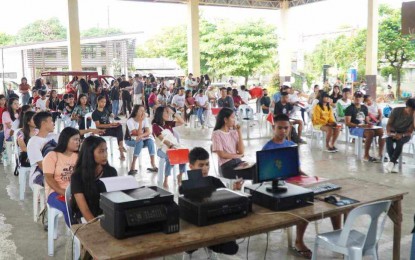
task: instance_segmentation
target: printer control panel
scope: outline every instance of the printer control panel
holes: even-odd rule
[[[125,213],[127,221],[128,226],[137,226],[149,223],[157,222],[166,220],[167,218],[166,213],[166,209],[164,205],[153,205],[155,206],[151,206],[134,209],[126,210]]]

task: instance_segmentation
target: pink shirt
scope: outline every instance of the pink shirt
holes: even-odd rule
[[[223,151],[232,154],[237,154],[237,146],[239,138],[239,136],[237,130],[230,130],[229,132],[225,132],[221,130],[217,130],[212,132],[212,148],[213,152],[219,151]],[[220,158],[218,155],[219,166],[231,160],[232,159],[226,159]]]
[[[2,120],[4,128],[4,130],[5,140],[6,140],[10,137],[10,133],[13,121],[12,120],[8,111],[4,111],[2,116]],[[18,118],[18,114],[16,112],[15,116],[16,120]],[[10,127],[11,128],[7,127],[6,123],[10,123]]]

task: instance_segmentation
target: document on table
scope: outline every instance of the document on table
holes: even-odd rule
[[[139,184],[138,183],[133,176],[116,176],[118,177],[114,177],[100,178],[100,180],[105,186],[107,192],[117,191],[124,190],[135,189],[139,188]]]

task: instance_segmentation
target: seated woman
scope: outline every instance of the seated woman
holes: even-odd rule
[[[74,109],[71,116],[72,120],[76,120],[78,124],[80,130],[84,129],[89,128],[90,124],[90,121],[87,122],[88,126],[85,126],[85,115],[91,112],[92,112],[92,108],[89,106],[88,102],[88,98],[86,94],[80,94],[80,95],[78,99],[77,105]]]
[[[3,112],[2,117],[3,128],[4,130],[4,140],[1,140],[0,139],[1,149],[4,141],[11,141],[11,138],[13,135],[12,125],[16,119],[18,119],[19,115],[18,113],[19,105],[19,99],[17,98],[11,98],[8,103],[7,110]]]
[[[65,199],[65,191],[70,182],[74,167],[78,157],[78,153],[80,142],[80,134],[78,130],[70,127],[65,127],[59,135],[58,143],[55,149],[46,155],[42,162],[45,179],[45,193],[47,197],[47,202],[50,206],[59,210],[62,212],[67,226],[70,226],[70,221],[68,217]]]
[[[59,117],[60,113],[59,111],[58,113],[58,108],[60,101],[57,95],[57,91],[55,90],[51,90],[49,99],[46,101],[46,105],[47,109],[51,112],[52,116],[53,122],[55,122],[57,117]]]
[[[120,154],[120,159],[125,160],[124,152],[126,151],[123,145],[123,138],[122,125],[119,123],[111,123],[109,119],[111,114],[106,108],[105,110],[106,104],[106,97],[101,95],[97,100],[97,108],[92,114],[92,119],[95,123],[97,129],[101,129],[105,130],[104,136],[111,136],[117,138]]]
[[[20,110],[19,116],[12,124],[12,130],[15,131],[20,128],[23,128],[23,119],[24,114],[28,111],[31,111],[31,106],[29,105],[23,105]],[[22,120],[20,120],[21,118]]]
[[[240,178],[253,180],[255,181],[256,170],[255,166],[250,166],[241,160],[244,156],[244,145],[240,126],[236,124],[235,112],[229,108],[222,108],[219,112],[212,136],[212,151],[218,154],[219,162],[219,173],[224,177],[230,179]],[[236,166],[237,167],[242,169],[235,170]]]
[[[21,114],[22,118],[21,122],[23,127],[17,134],[17,144],[19,148],[19,159],[20,165],[18,166],[27,167],[31,167],[30,163],[28,159],[27,149],[27,145],[31,137],[37,135],[38,131],[36,128],[35,123],[34,125],[33,117],[36,113],[33,111],[28,111],[23,114]]]
[[[339,151],[336,149],[335,144],[340,132],[340,128],[338,128],[334,116],[333,112],[329,103],[330,99],[327,93],[320,94],[320,99],[318,104],[314,108],[312,115],[312,122],[315,129],[320,130],[326,133],[326,151],[331,153]]]
[[[136,160],[140,153],[143,147],[147,147],[150,155],[151,162],[152,168],[146,169],[152,172],[157,172],[158,170],[155,164],[155,148],[154,141],[151,136],[150,125],[146,117],[147,117],[144,106],[140,105],[134,105],[132,112],[129,119],[127,121],[127,125],[125,141],[126,144],[131,147],[134,147],[134,151],[133,160],[132,159],[130,170],[127,174],[133,174],[137,173],[135,166]]]
[[[72,207],[73,211],[74,222],[79,224],[82,217],[87,221],[91,221],[103,212],[99,205],[100,193],[104,191],[105,188],[101,185],[100,178],[111,177],[117,176],[116,170],[108,164],[107,154],[107,145],[105,141],[102,137],[92,136],[88,136],[83,142],[81,146],[71,179]]]
[[[152,130],[158,147],[157,154],[160,158],[165,159],[165,166],[163,187],[168,189],[168,176],[170,175],[172,166],[166,153],[168,149],[173,149],[178,147],[178,141],[174,135],[173,128],[184,124],[184,121],[182,117],[174,112],[170,107],[165,107],[161,106],[156,109],[153,121],[152,122]],[[177,177],[179,186],[181,183],[182,175],[186,170],[186,164],[179,164],[180,173]]]
[[[240,105],[245,104],[245,103],[240,96],[239,97],[238,90],[236,89],[232,89],[232,96],[234,103],[235,109],[238,109]]]

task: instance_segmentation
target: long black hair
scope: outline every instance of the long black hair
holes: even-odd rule
[[[21,110],[19,114],[19,123],[18,128],[23,128],[24,115],[26,112],[31,110],[31,106],[29,105],[23,105],[21,108]]]
[[[321,94],[319,98],[319,102],[318,104],[323,111],[324,109],[324,98],[329,97],[329,95],[325,92],[321,93]],[[331,108],[329,104],[330,103],[326,103],[326,105],[329,112],[331,109]]]
[[[61,153],[64,153],[67,149],[68,144],[71,137],[76,135],[80,135],[79,129],[78,131],[77,129],[70,127],[65,127],[60,133],[57,146],[55,147],[53,151]]]
[[[217,116],[216,125],[215,123],[214,131],[217,130],[221,129],[224,126],[225,122],[225,118],[229,118],[234,112],[232,109],[228,108],[222,108],[219,112]]]
[[[95,170],[98,165],[95,160],[94,153],[98,146],[99,146],[106,141],[102,137],[94,136],[90,136],[85,138],[82,144],[79,152],[77,161],[75,165],[73,175],[81,178],[83,183],[84,193],[85,198],[90,209],[91,209],[92,203],[99,201],[99,192],[98,188],[94,184],[96,180],[96,174]],[[111,167],[108,163],[102,167],[105,169]],[[74,203],[72,206],[76,208]]]
[[[7,111],[9,112],[11,120],[14,121],[16,120],[15,114],[17,111],[18,110],[14,111],[13,110],[12,105],[14,101],[19,101],[19,99],[17,98],[10,98],[8,102]]]
[[[82,97],[86,97],[87,99],[87,101],[85,105],[88,106],[88,96],[85,94],[80,94],[78,98],[77,105],[80,106],[81,106],[81,105],[80,101]]]
[[[27,144],[30,138],[30,128],[29,123],[30,121],[36,113],[34,111],[30,111],[30,110],[26,112],[25,112],[23,116],[23,118],[20,118],[20,122],[22,125],[23,139],[26,144]]]
[[[168,107],[160,106],[155,110],[154,115],[152,122],[153,125],[154,123],[160,126],[163,126],[164,124],[163,113],[166,108]]]
[[[131,113],[129,118],[135,118],[138,112],[138,111],[142,105],[137,104],[135,105],[134,105]]]

